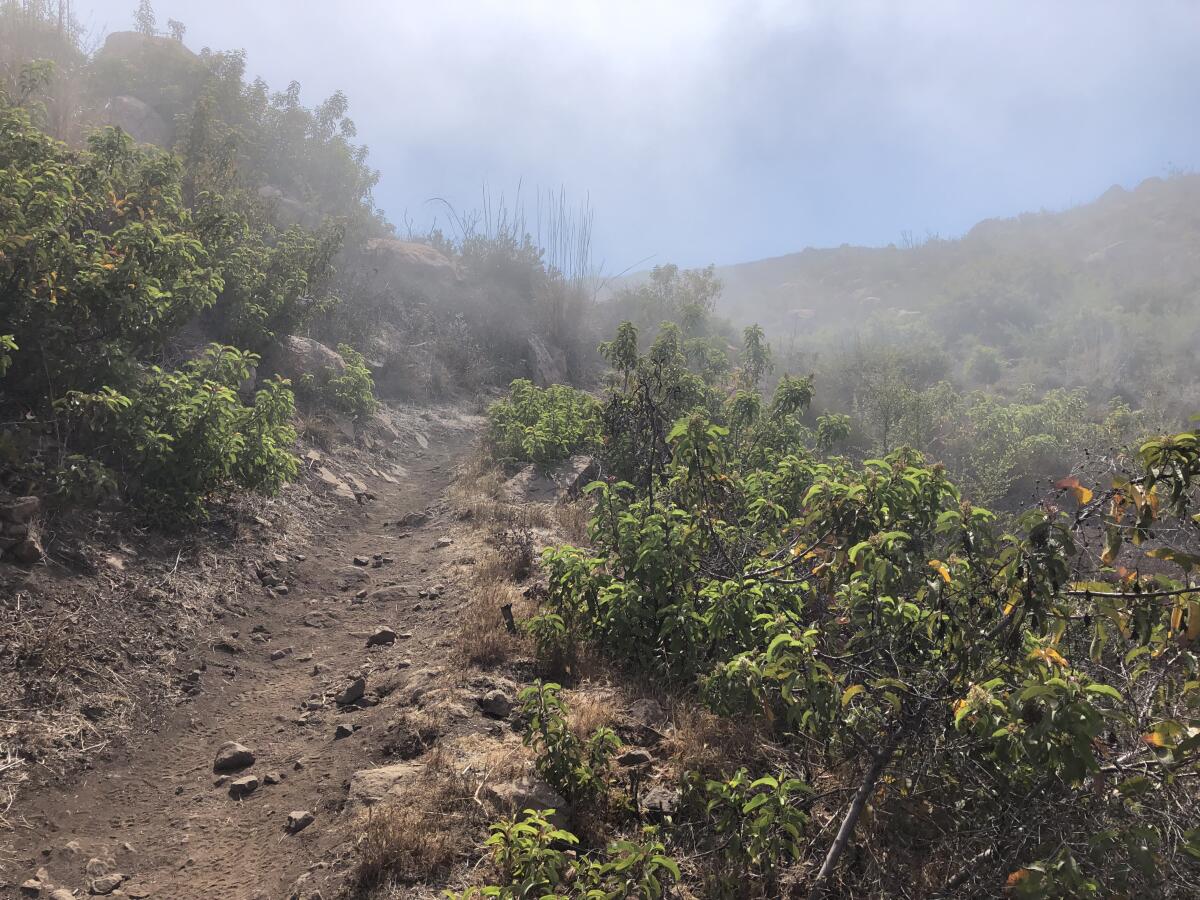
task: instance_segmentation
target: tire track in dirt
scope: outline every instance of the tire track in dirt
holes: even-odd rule
[[[467,431],[445,429],[396,485],[377,478],[367,484],[376,501],[347,510],[308,546],[289,547],[289,593],[263,604],[258,612],[222,624],[245,649],[232,655],[207,648],[199,695],[173,712],[160,726],[63,788],[48,789],[24,798],[12,846],[20,881],[45,867],[52,885],[87,893],[92,876],[85,870],[92,859],[130,877],[115,896],[202,900],[271,900],[289,896],[296,877],[331,858],[345,835],[329,825],[337,819],[352,772],[370,766],[378,748],[369,744],[373,709],[339,710],[330,698],[358,672],[367,673],[368,682],[413,667],[438,666],[445,652],[437,646],[453,620],[447,613],[456,599],[454,586],[436,600],[413,603],[419,590],[438,579],[454,548],[433,549],[435,539],[451,527],[444,504],[437,504],[450,481],[454,459],[471,444]],[[244,800],[234,801],[212,771],[217,747],[232,739],[255,750],[256,764],[239,774],[280,775],[278,784],[265,784]],[[356,602],[357,591],[383,586],[408,589],[406,599]],[[346,588],[356,555],[370,560],[379,553],[394,561],[374,567],[356,567],[369,581]],[[367,649],[364,637],[385,624],[401,635],[394,646]],[[296,835],[286,834],[285,822],[291,810],[310,810],[315,823]],[[397,519],[429,509],[432,515],[424,525],[400,530]],[[333,736],[338,724],[368,726],[341,740]],[[325,627],[311,627],[313,613],[324,613]],[[270,654],[286,647],[292,652],[277,661]],[[328,701],[302,709],[311,696]]]

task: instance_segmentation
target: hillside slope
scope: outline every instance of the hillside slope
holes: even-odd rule
[[[807,249],[798,253],[717,269],[725,287],[717,309],[737,322],[759,321],[778,349],[810,352],[858,341],[942,346],[964,361],[977,345],[997,349],[1013,384],[1032,383],[1040,387],[1085,386],[1101,400],[1117,394],[1141,403],[1171,380],[1176,397],[1196,396],[1195,367],[1188,361],[1200,335],[1200,310],[1195,302],[1200,269],[1200,175],[1181,175],[1167,179],[1149,178],[1131,192],[1114,186],[1094,202],[1065,211],[982,221],[959,240],[934,239],[911,247]]]

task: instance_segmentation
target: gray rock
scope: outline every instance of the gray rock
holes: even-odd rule
[[[477,703],[483,713],[491,718],[500,719],[506,719],[512,711],[513,702],[502,690],[492,690],[477,699]]]
[[[155,109],[136,97],[125,95],[110,98],[103,110],[104,123],[120,128],[128,133],[135,141],[165,147],[170,145],[172,129],[166,121]]]
[[[315,821],[315,816],[312,812],[305,810],[293,811],[288,814],[285,829],[290,834],[295,834],[305,829]]]
[[[351,803],[370,807],[390,795],[398,793],[404,783],[415,780],[423,767],[419,764],[406,762],[392,765],[356,771],[352,777],[350,785],[348,798]]]
[[[295,335],[289,335],[267,353],[263,364],[267,372],[291,379],[293,383],[298,383],[302,376],[309,375],[319,378],[325,375],[327,370],[332,370],[336,374],[344,373],[346,366],[344,359],[334,350],[312,339]]]
[[[108,895],[114,892],[128,877],[121,873],[112,873],[92,880],[90,884],[90,890],[92,894],[99,895]]]
[[[335,740],[343,739],[353,735],[354,729],[350,726],[340,722],[335,728],[334,737]]]
[[[531,776],[524,776],[512,781],[487,785],[482,792],[497,810],[507,815],[516,815],[525,809],[554,809],[556,814],[550,820],[560,827],[566,826],[570,816],[570,808],[565,799],[541,779]]]
[[[366,678],[360,675],[354,678],[347,687],[342,690],[335,698],[336,703],[344,706],[353,704],[360,700],[365,694],[366,682]]]
[[[229,794],[233,799],[238,800],[248,796],[256,791],[260,786],[260,779],[254,775],[249,775],[230,782],[229,789]]]
[[[653,816],[666,816],[673,815],[678,807],[680,796],[679,791],[662,785],[654,785],[641,797],[641,807]]]
[[[254,752],[247,747],[237,742],[231,741],[225,743],[219,748],[214,762],[213,771],[217,773],[227,773],[237,771],[253,765],[256,759]]]
[[[59,888],[53,890],[49,895],[49,900],[75,900],[74,894],[68,890],[63,888]]]
[[[644,749],[630,749],[619,754],[616,758],[616,762],[621,766],[627,768],[638,768],[650,765],[654,760],[653,755]]]

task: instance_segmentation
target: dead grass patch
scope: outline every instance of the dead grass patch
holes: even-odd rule
[[[619,709],[612,690],[584,685],[570,692],[566,699],[568,704],[568,725],[574,735],[585,742],[600,727],[611,727],[619,720]]]
[[[739,723],[685,703],[675,705],[673,716],[674,727],[667,736],[666,748],[681,771],[697,771],[713,778],[733,766],[754,756],[759,743],[757,732],[743,722]]]
[[[401,800],[368,809],[360,824],[356,849],[355,882],[360,889],[369,889],[397,883],[414,884],[446,880],[457,861],[475,847],[488,818],[474,799],[474,786],[464,777],[457,774],[435,749],[421,782]]]
[[[528,643],[523,634],[510,634],[506,628],[501,610],[505,605],[512,605],[515,616],[524,600],[521,594],[513,585],[499,579],[481,580],[477,583],[467,604],[460,612],[460,624],[454,640],[455,655],[460,662],[485,668],[493,667],[528,653]]]

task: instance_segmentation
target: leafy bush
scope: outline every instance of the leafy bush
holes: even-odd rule
[[[746,896],[748,879],[753,877],[761,882],[757,892],[764,896],[774,895],[777,872],[781,864],[800,858],[802,830],[809,818],[796,804],[796,797],[812,793],[806,784],[795,778],[765,776],[752,781],[744,768],[727,780],[706,780],[693,776],[692,801],[721,842],[728,869],[711,888],[720,896],[737,897]]]
[[[838,881],[846,895],[887,895],[929,878],[984,892],[1002,888],[1008,859],[1032,860],[1011,885],[1031,896],[1160,893],[1183,896],[1197,865],[1179,853],[1174,873],[1154,861],[1200,832],[1190,780],[1200,769],[1200,619],[1193,574],[1200,568],[1200,431],[1145,441],[1136,459],[1109,453],[1095,463],[1101,480],[1093,487],[1069,477],[1056,485],[1060,497],[1007,522],[966,500],[945,467],[903,447],[860,464],[842,457],[824,458],[804,445],[810,439],[824,450],[845,439],[846,422],[829,417],[807,433],[800,419],[812,388],[785,378],[777,402],[765,407],[745,375],[710,387],[688,370],[669,326],[644,358],[609,349],[624,369],[612,380],[604,409],[606,463],[622,477],[591,487],[595,501],[589,548],[556,547],[544,554],[549,607],[534,628],[550,651],[588,641],[640,676],[693,687],[714,712],[758,729],[789,768],[846,799],[807,889],[817,895]],[[777,869],[797,854],[806,788],[786,778],[751,783],[744,772],[724,781],[692,780],[704,800],[698,827],[730,854],[728,868],[754,877],[714,889],[771,896]],[[1074,416],[1079,399],[1060,391],[1033,408],[1000,410],[980,401],[982,418],[1033,419],[1028,426],[996,428],[996,441],[1032,432],[1037,422],[1051,427],[1058,410]],[[1001,843],[989,864],[955,874],[965,860]],[[871,858],[844,865],[848,845],[871,846]],[[580,769],[578,744],[559,757]],[[1040,442],[1014,439],[1035,454]]]
[[[564,385],[554,385],[543,390],[527,380],[519,379],[511,383],[508,397],[492,405],[490,409],[488,438],[498,458],[508,462],[531,462],[543,467],[549,467],[575,454],[595,451],[600,444],[600,403],[586,393]]]
[[[548,819],[555,810],[526,810],[520,818],[506,819],[492,825],[487,844],[492,850],[493,862],[501,877],[502,884],[470,888],[461,894],[447,893],[449,900],[471,900],[482,897],[517,898],[577,898],[583,900],[638,897],[644,900],[660,900],[668,887],[680,878],[680,866],[665,851],[653,828],[644,829],[644,841],[621,840],[613,842],[600,854],[577,855],[559,848],[579,845],[578,838],[569,831],[555,827]]]
[[[152,367],[129,397],[106,388],[94,393],[70,392],[58,407],[80,430],[79,442],[91,447],[97,461],[118,472],[132,500],[164,516],[200,514],[205,498],[221,488],[235,487],[272,494],[298,473],[298,461],[290,451],[296,436],[290,422],[294,412],[292,395],[282,380],[265,381],[250,406],[244,405],[237,392],[258,360],[253,354],[214,345],[201,357],[175,373]]]
[[[521,713],[525,721],[524,743],[537,751],[536,768],[545,781],[574,803],[601,798],[607,789],[609,764],[614,753],[620,746],[620,740],[609,728],[599,728],[585,741],[576,736],[566,722],[566,706],[559,696],[560,684],[537,682],[520,692]]]

